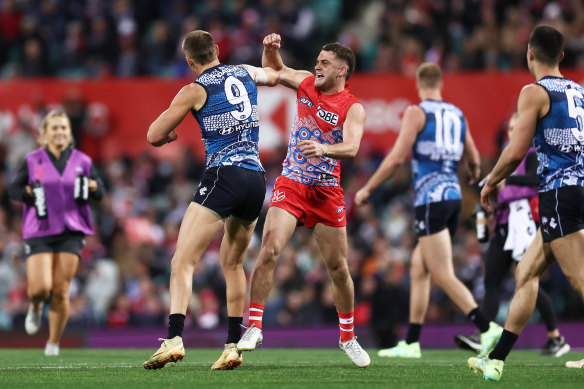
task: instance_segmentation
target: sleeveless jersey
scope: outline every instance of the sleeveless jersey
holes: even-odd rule
[[[545,77],[535,83],[546,89],[550,99],[550,109],[546,116],[538,120],[533,143],[538,155],[539,166],[538,171],[540,181],[539,192],[546,192],[558,188],[569,186],[584,186],[584,88],[571,80],[563,78],[551,77]]]
[[[257,102],[257,86],[247,71],[240,66],[224,65],[219,65],[204,71],[194,82],[204,87],[207,93],[207,99],[202,108],[197,111],[193,110],[191,112],[200,125],[206,157],[206,168],[222,166],[236,166],[257,171],[263,171],[259,156],[258,140],[259,136],[259,116]]]
[[[302,81],[297,91],[297,112],[290,135],[287,154],[283,164],[282,176],[289,178],[306,185],[315,186],[338,186],[340,182],[340,165],[338,160],[327,157],[315,157],[307,158],[303,156],[297,146],[301,140],[311,140],[326,144],[336,144],[343,141],[343,125],[348,111],[352,105],[359,101],[351,93],[348,86],[341,92],[331,95],[322,94],[314,85],[315,76],[311,76]]]
[[[418,105],[425,112],[426,120],[424,128],[418,135],[413,147],[412,167],[414,178],[414,207],[435,202],[461,199],[461,192],[457,174],[458,164],[463,154],[466,129],[464,116],[459,108],[445,101],[425,100]]]

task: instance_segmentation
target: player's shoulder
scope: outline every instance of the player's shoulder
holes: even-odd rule
[[[540,83],[532,83],[524,86],[521,90],[520,95],[520,99],[532,101],[536,101],[543,100],[548,101],[548,91],[546,87]]]

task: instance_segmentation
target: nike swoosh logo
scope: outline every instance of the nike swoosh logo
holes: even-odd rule
[[[342,221],[344,219],[344,215],[343,217],[338,219],[338,222]]]

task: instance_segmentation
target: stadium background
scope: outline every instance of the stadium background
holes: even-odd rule
[[[203,153],[194,119],[189,116],[177,131],[180,141],[156,150],[147,144],[145,136],[149,124],[163,111],[181,86],[193,81],[178,46],[182,35],[197,28],[209,30],[219,45],[221,62],[260,64],[263,36],[273,31],[283,35],[282,52],[286,65],[310,70],[323,43],[339,40],[356,50],[358,70],[348,83],[367,109],[365,135],[357,159],[343,163],[343,180],[349,217],[350,267],[355,283],[357,333],[364,333],[367,346],[389,346],[407,320],[408,264],[414,243],[410,166],[401,167],[394,179],[375,192],[370,205],[358,209],[351,204],[354,194],[372,172],[395,140],[404,108],[417,101],[413,76],[419,62],[437,61],[445,71],[444,98],[464,109],[481,153],[484,174],[490,170],[504,142],[504,128],[522,86],[532,81],[524,63],[528,33],[540,21],[560,29],[567,38],[564,74],[578,81],[584,80],[584,8],[580,1],[459,1],[225,0],[190,1],[182,0],[1,0],[0,7],[0,254],[0,342],[0,346],[42,346],[45,333],[31,339],[24,336],[23,323],[28,305],[21,228],[21,207],[8,199],[6,188],[26,153],[34,149],[41,117],[52,107],[61,106],[71,115],[77,145],[95,159],[108,188],[105,199],[93,207],[97,234],[88,238],[71,292],[72,307],[63,345],[92,345],[91,336],[114,334],[134,334],[143,347],[152,347],[152,339],[162,334],[168,312],[169,267],[181,219],[203,170]],[[311,328],[314,338],[328,332],[334,341],[337,318],[328,276],[308,230],[299,228],[282,254],[264,320],[266,329],[286,328],[283,338],[296,333],[298,328]],[[219,239],[210,245],[197,268],[186,330],[203,329],[211,336],[221,334],[207,345],[221,345],[225,320],[224,285],[218,260]],[[294,94],[283,88],[260,88],[261,148],[268,181],[266,204],[286,150],[287,135],[294,111]],[[453,245],[457,273],[479,300],[482,296],[482,253],[486,247],[477,243],[471,213],[478,200],[478,188],[464,185],[463,216]],[[584,305],[555,265],[542,281],[555,302],[562,330],[584,319]],[[467,321],[439,289],[434,289],[426,322],[449,328]],[[248,251],[245,268],[251,272],[259,247],[263,218]],[[506,301],[513,295],[513,279],[503,285]],[[543,345],[545,333],[540,327],[536,341]],[[498,318],[504,320],[506,306],[504,302]]]

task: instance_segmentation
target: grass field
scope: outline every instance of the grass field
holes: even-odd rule
[[[171,363],[161,370],[145,371],[140,364],[155,350],[138,350],[134,349],[112,350],[62,349],[60,357],[45,357],[40,349],[0,349],[0,388],[46,388],[57,387],[80,388],[208,388],[305,388],[468,388],[488,386],[502,388],[575,388],[584,386],[584,369],[570,369],[563,367],[566,360],[584,358],[584,352],[574,352],[560,358],[542,357],[537,352],[525,351],[514,351],[508,359],[502,380],[497,383],[484,381],[467,368],[466,361],[472,353],[459,350],[424,350],[420,360],[390,360],[376,356],[376,350],[369,350],[373,361],[367,369],[360,369],[353,366],[342,351],[333,349],[262,349],[244,355],[244,365],[235,371],[210,371],[210,366],[219,355],[220,350],[198,349],[188,349],[184,362],[175,364]]]

